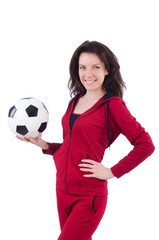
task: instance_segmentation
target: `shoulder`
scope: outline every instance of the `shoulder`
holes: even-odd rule
[[[114,97],[116,98],[111,99],[109,105],[109,109],[110,113],[112,116],[112,117],[120,119],[128,118],[132,118],[132,116],[129,110],[126,105],[125,101],[122,99],[118,97]]]
[[[110,108],[116,108],[114,109],[124,106],[126,106],[126,104],[124,100],[119,97],[114,97],[109,100],[109,104]]]

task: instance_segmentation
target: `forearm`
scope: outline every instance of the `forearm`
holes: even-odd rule
[[[45,144],[44,148],[42,148],[44,154],[52,155],[53,156],[56,151],[60,148],[62,144],[60,143],[52,143],[46,142],[46,145]],[[46,147],[46,150],[45,148]]]
[[[154,149],[154,147],[153,143],[149,141],[150,142],[145,142],[138,144],[135,146],[134,146],[133,150],[129,152],[129,154],[122,159],[115,165],[111,168],[111,170],[114,176],[118,178],[119,178],[125,174],[129,172],[139,165],[141,163],[148,157],[153,153]]]

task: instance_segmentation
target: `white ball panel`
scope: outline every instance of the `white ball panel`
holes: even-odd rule
[[[31,137],[34,138],[38,137],[39,133],[38,131],[34,131],[27,133],[25,136],[25,138]]]
[[[8,118],[8,124],[11,131],[13,131],[16,135],[16,126],[15,122],[13,118]]]
[[[41,111],[38,111],[38,118],[40,119],[41,123],[44,122],[48,122],[49,118],[48,113],[44,107],[39,110]]]
[[[26,112],[24,110],[20,110],[16,112],[13,119],[14,119],[15,124],[18,125],[25,125],[28,120],[28,116]]]

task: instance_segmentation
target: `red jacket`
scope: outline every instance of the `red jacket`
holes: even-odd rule
[[[74,107],[80,96],[77,96],[70,101],[69,106],[62,120],[63,132],[63,143],[49,143],[49,149],[44,153],[53,155],[57,171],[57,179],[56,186],[61,189],[70,193],[84,195],[98,195],[98,196],[107,194],[107,181],[99,180],[95,178],[87,178],[83,177],[83,172],[79,170],[78,164],[80,163],[82,159],[91,159],[98,162],[102,161],[105,150],[119,135],[121,133],[126,136],[130,143],[134,146],[132,151],[111,168],[113,174],[118,178],[132,170],[149,156],[154,150],[154,146],[149,135],[130,113],[123,100],[118,97],[113,96],[113,94],[109,93],[98,100],[96,104],[80,116],[75,122],[72,131],[70,131],[69,119]]]

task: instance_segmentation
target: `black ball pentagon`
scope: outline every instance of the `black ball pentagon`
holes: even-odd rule
[[[9,118],[13,118],[17,110],[15,106],[14,106],[10,108],[8,115]]]
[[[39,133],[40,131],[40,133],[44,131],[45,130],[47,126],[47,122],[45,122],[41,124],[38,130]]]
[[[32,105],[31,105],[27,107],[26,110],[27,113],[29,117],[36,117],[38,114],[38,108]]]
[[[21,126],[17,126],[16,128],[16,132],[24,136],[25,135],[28,133],[28,130],[25,125]]]

